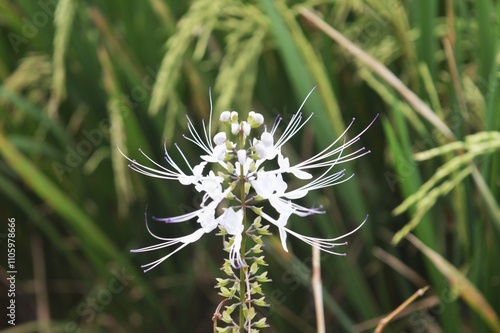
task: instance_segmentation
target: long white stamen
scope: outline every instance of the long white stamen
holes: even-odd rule
[[[208,136],[204,126],[205,137],[206,141],[213,152],[213,146],[211,141],[212,135],[211,136],[212,123],[213,107],[211,91],[211,88],[209,88],[209,94],[210,110],[209,119],[208,132]]]
[[[193,172],[193,169],[187,159],[182,151],[176,143],[175,145],[176,147],[179,152],[187,165],[188,165],[189,169]]]

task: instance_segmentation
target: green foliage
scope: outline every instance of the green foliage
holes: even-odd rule
[[[115,146],[139,160],[139,147],[156,161],[162,161],[163,140],[174,156],[177,142],[191,161],[198,161],[200,152],[181,137],[186,130],[185,114],[197,125],[208,118],[210,107],[208,88],[213,87],[214,115],[226,110],[258,111],[268,120],[279,114],[287,121],[314,85],[318,88],[304,107],[305,114],[315,112],[311,122],[285,149],[292,160],[307,158],[336,139],[353,117],[357,119],[347,134],[359,133],[379,112],[381,116],[359,142],[373,153],[347,166],[356,176],[350,181],[307,198],[303,205],[324,205],[327,214],[305,220],[290,220],[291,228],[309,236],[334,237],[353,229],[369,214],[367,225],[349,238],[345,257],[322,255],[323,293],[327,331],[368,332],[375,328],[377,319],[394,309],[424,284],[432,286],[418,307],[412,305],[383,331],[393,331],[496,332],[499,324],[500,183],[500,101],[498,67],[499,4],[491,0],[465,1],[359,1],[259,1],[195,0],[188,2],[161,0],[127,2],[107,1],[92,3],[73,0],[0,1],[0,158],[1,234],[5,234],[7,218],[16,218],[17,299],[19,306],[17,332],[206,332],[220,298],[213,286],[215,281],[223,297],[236,297],[238,289],[230,278],[214,280],[222,271],[231,277],[235,274],[224,258],[222,238],[207,236],[144,275],[139,266],[168,253],[131,254],[128,250],[152,244],[142,218],[147,206],[147,216],[174,216],[194,210],[200,201],[188,188],[132,173]],[[274,332],[316,332],[311,282],[311,248],[289,239],[289,253],[283,251],[272,227],[256,219],[252,250],[256,257],[266,255],[266,273],[251,265],[253,291],[267,295],[265,300],[256,297],[247,315],[256,316],[253,329]],[[168,236],[191,233],[194,225],[169,226],[150,221],[148,225],[156,234]],[[222,309],[222,320],[228,320],[238,312],[226,303]],[[332,26],[341,35],[330,34]]]

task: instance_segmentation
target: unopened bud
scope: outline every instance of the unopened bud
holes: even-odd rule
[[[245,136],[249,136],[251,130],[251,126],[248,122],[244,121],[241,124],[243,131],[243,132]]]
[[[236,122],[237,123],[231,123],[231,132],[233,135],[237,135],[238,134],[240,129],[240,125]]]
[[[245,163],[246,157],[246,150],[238,150],[237,152],[238,162],[242,165],[246,164]]]
[[[220,115],[220,120],[221,122],[225,122],[229,121],[231,115],[230,111],[223,111]]]
[[[234,123],[238,122],[238,112],[234,111],[232,111],[230,117],[231,122]]]
[[[214,143],[217,145],[221,145],[221,144],[225,143],[226,139],[226,133],[224,132],[218,132],[214,137]]]
[[[247,118],[247,122],[249,123],[252,128],[256,128],[260,126],[264,122],[264,118],[262,115],[262,114],[254,112],[255,111],[250,111]]]

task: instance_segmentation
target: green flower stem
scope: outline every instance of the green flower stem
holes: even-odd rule
[[[244,307],[246,296],[246,287],[245,283],[247,266],[243,266],[245,267],[240,267],[240,301],[241,303],[239,309],[239,319],[240,333],[244,332],[245,317],[244,312]],[[244,226],[244,233],[246,230],[246,211],[245,202],[246,198],[245,191],[245,183],[246,181],[244,173],[244,166],[240,164],[240,192],[241,208],[243,212],[243,217],[242,222]],[[246,250],[246,237],[243,235],[241,243],[241,257],[244,261]],[[240,149],[244,149],[243,148],[245,144],[245,139],[242,131],[240,134]]]

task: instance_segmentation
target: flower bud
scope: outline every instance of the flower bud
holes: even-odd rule
[[[238,162],[242,165],[246,164],[245,163],[246,157],[246,150],[238,150],[237,153]]]
[[[228,122],[230,118],[231,114],[230,111],[223,111],[220,115],[220,121],[223,122]]]
[[[251,130],[251,126],[248,122],[244,121],[241,124],[242,129],[245,136],[249,136]]]
[[[255,172],[256,170],[256,165],[255,161],[252,160],[249,166],[249,172]]]
[[[251,188],[251,184],[248,182],[247,181],[244,185],[244,189],[245,195],[249,195],[248,194]]]
[[[230,173],[228,174],[233,174],[234,172],[234,167],[232,163],[228,162],[226,163],[227,169],[227,171]]]
[[[234,123],[238,122],[238,112],[234,111],[232,111],[231,114],[230,119],[232,123]]]
[[[236,146],[236,144],[231,141],[227,140],[225,142],[225,146],[227,150],[233,150]]]
[[[263,124],[264,120],[264,117],[259,113],[255,113],[254,111],[250,111],[248,115],[247,122],[249,123],[252,128],[256,128]]]
[[[237,123],[231,123],[231,132],[233,135],[237,135],[238,134],[240,129],[240,125],[236,122]]]
[[[220,132],[215,135],[213,140],[216,145],[220,145],[224,143],[225,143],[226,139],[226,133],[224,132]]]

